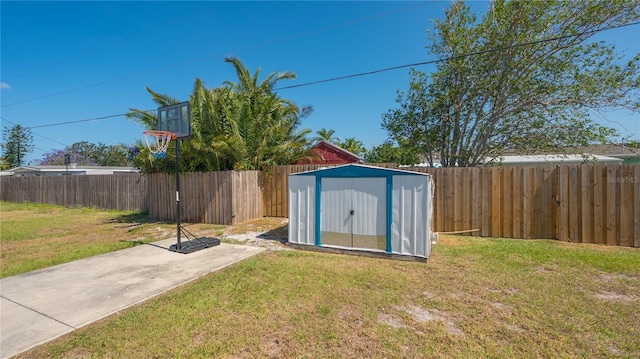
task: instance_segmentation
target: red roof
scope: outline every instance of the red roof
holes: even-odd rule
[[[362,158],[348,151],[347,151],[336,145],[326,141],[321,141],[313,147],[311,158],[300,160],[294,164],[339,164],[360,163],[364,162]]]

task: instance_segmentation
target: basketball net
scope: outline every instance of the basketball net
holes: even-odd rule
[[[166,158],[166,152],[169,144],[171,140],[175,140],[175,134],[168,131],[150,130],[148,131],[144,131],[145,138],[147,146],[150,152],[155,159]]]

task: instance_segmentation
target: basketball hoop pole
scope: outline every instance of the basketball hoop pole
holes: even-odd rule
[[[176,251],[180,252],[182,250],[181,241],[181,223],[180,200],[180,176],[179,153],[179,146],[180,140],[176,139],[175,141],[176,149],[175,167],[176,181],[176,212],[177,232],[177,236]]]
[[[147,145],[154,158],[166,158],[166,150],[169,144],[170,140],[175,140],[176,151],[175,156],[176,207],[176,229],[177,243],[169,247],[170,251],[186,254],[194,252],[202,249],[220,245],[220,238],[198,237],[181,226],[180,169],[179,144],[181,139],[185,139],[191,137],[190,105],[189,101],[162,107],[158,109],[158,125],[156,130],[150,130],[143,132],[147,141]],[[183,234],[186,239],[185,244],[182,244],[181,237]],[[150,137],[155,140],[150,142]]]

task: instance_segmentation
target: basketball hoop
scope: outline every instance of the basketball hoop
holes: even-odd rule
[[[174,133],[167,131],[153,130],[143,131],[148,148],[154,158],[155,159],[166,158],[166,153],[168,146],[171,141],[176,139],[176,135]]]

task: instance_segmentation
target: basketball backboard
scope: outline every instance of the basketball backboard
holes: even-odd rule
[[[188,101],[177,104],[158,108],[158,125],[157,130],[173,132],[178,140],[191,137],[190,105]]]

